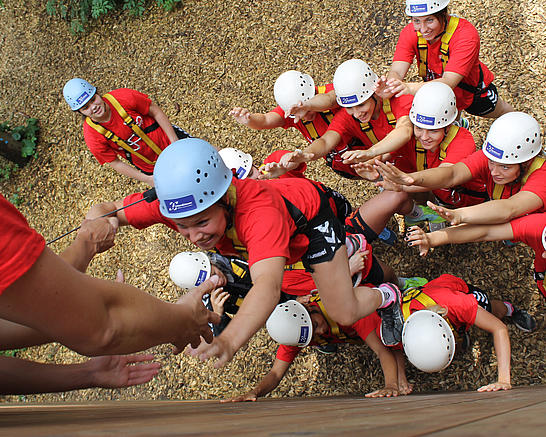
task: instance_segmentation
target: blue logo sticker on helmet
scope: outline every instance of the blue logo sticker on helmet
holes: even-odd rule
[[[303,343],[302,344],[306,343],[309,336],[309,326],[303,326],[300,328],[300,332],[299,343]]]
[[[168,199],[164,201],[165,207],[169,213],[180,213],[196,209],[196,203],[193,195],[189,195],[175,199]]]
[[[243,179],[246,173],[246,171],[243,167],[239,167],[236,172],[236,175],[237,179]]]
[[[435,121],[435,117],[431,117],[419,114],[417,114],[416,118],[416,122],[420,123],[425,125],[434,126]]]
[[[84,91],[76,100],[78,104],[81,104],[86,101],[86,100],[89,96],[89,94],[88,93]]]
[[[203,270],[200,270],[198,276],[198,277],[195,283],[195,286],[199,286],[202,283],[207,279],[207,271]]]
[[[410,5],[410,13],[424,13],[428,11],[428,8],[427,4],[412,4],[414,5]]]
[[[490,154],[495,157],[499,159],[502,159],[504,152],[501,150],[495,147],[491,144],[488,142],[486,142],[485,150]]]
[[[353,95],[349,96],[342,96],[341,95],[340,100],[343,105],[353,104],[354,103],[358,103],[358,99],[356,95]]]

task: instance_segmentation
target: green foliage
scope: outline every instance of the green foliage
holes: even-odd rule
[[[38,120],[35,118],[28,118],[26,125],[12,127],[7,123],[0,123],[0,131],[8,132],[17,141],[21,141],[23,145],[22,150],[22,156],[25,157],[36,156],[37,151],[36,147],[38,131],[39,131]]]
[[[12,357],[16,357],[20,351],[21,352],[22,352],[26,350],[26,348],[22,348],[24,349],[6,350],[0,351],[0,355],[3,356]]]
[[[69,22],[71,31],[76,34],[83,32],[90,19],[96,19],[113,11],[121,9],[128,11],[131,15],[138,16],[142,16],[145,11],[147,5],[151,0],[48,0],[46,4],[46,12],[51,16],[55,16]],[[166,11],[172,10],[181,0],[155,0],[156,3]]]

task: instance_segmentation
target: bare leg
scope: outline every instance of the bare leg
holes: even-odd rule
[[[346,247],[342,246],[336,253],[333,259],[328,262],[312,265],[314,271],[312,275],[326,309],[330,317],[338,323],[345,326],[350,326],[358,320],[370,314],[378,308],[382,302],[382,296],[379,290],[361,286],[353,289],[350,276],[347,256]]]
[[[398,284],[398,277],[394,270],[390,265],[386,264],[380,260],[378,258],[377,260],[382,269],[384,274],[384,278],[383,282],[387,282],[395,284]]]
[[[515,111],[515,110],[510,104],[503,100],[499,97],[497,104],[494,110],[491,112],[483,116],[483,117],[488,118],[495,118],[495,119],[506,113]]]
[[[505,317],[508,311],[505,304],[502,301],[493,299],[491,302],[492,314],[498,318],[498,319],[502,320],[503,317]]]
[[[403,192],[383,191],[360,206],[359,211],[362,218],[371,229],[377,234],[382,231],[394,213],[405,214],[409,214],[413,207],[413,200],[407,193]]]

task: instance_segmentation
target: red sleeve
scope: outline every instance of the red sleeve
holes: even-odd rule
[[[338,133],[341,137],[341,143],[346,144],[351,141],[352,137],[358,137],[358,131],[353,133],[352,131],[356,126],[359,130],[359,124],[352,116],[348,114],[345,108],[341,108],[335,115],[330,124],[327,131],[334,131]]]
[[[142,229],[160,223],[164,224],[170,228],[177,231],[176,224],[161,214],[159,208],[159,201],[156,200],[150,203],[143,201],[124,209],[125,215],[130,225],[138,229]],[[126,206],[143,198],[143,193],[135,193],[130,195],[129,195],[123,199],[123,206]]]
[[[412,95],[404,95],[399,97],[394,97],[390,99],[391,107],[393,114],[397,120],[404,116],[408,116],[413,102],[414,96]]]
[[[449,46],[449,59],[445,71],[457,73],[465,77],[469,76],[472,69],[479,62],[480,40],[478,33],[474,26],[466,20],[460,20],[459,24],[450,41]]]
[[[417,35],[415,31],[412,23],[410,23],[404,27],[401,32],[394,52],[393,61],[399,61],[407,62],[412,64],[417,52]]]
[[[453,140],[448,146],[446,156],[443,162],[448,163],[456,163],[476,152],[476,146],[472,134],[466,129],[460,128],[457,134]]]
[[[277,348],[276,358],[282,361],[289,362],[287,363],[292,363],[297,355],[298,355],[302,348],[295,346],[279,345],[278,350]]]
[[[533,193],[539,196],[543,202],[543,206],[537,211],[543,212],[546,208],[546,162],[542,167],[534,171],[529,177],[525,183],[522,187],[520,191],[528,191]]]
[[[0,294],[30,269],[42,253],[45,247],[45,241],[43,237],[33,229],[30,228],[24,216],[9,202],[0,194],[0,210],[2,218],[2,226],[0,226]]]
[[[482,150],[478,150],[473,153],[462,160],[461,162],[467,166],[471,173],[473,179],[488,180],[487,176],[490,174],[488,167],[488,161],[485,155]]]
[[[132,110],[140,114],[145,115],[149,114],[149,109],[152,102],[150,98],[145,94],[133,89],[125,88],[122,88],[114,90],[109,93],[114,96],[125,110]]]
[[[294,118],[290,117],[285,117],[285,113],[283,109],[279,106],[277,106],[277,107],[270,111],[279,114],[282,118],[284,120],[284,124],[281,126],[283,129],[287,129],[295,127],[294,120]]]
[[[297,168],[288,172],[280,177],[282,178],[291,177],[296,177],[303,178],[305,177],[304,173],[307,168],[307,164],[305,162],[300,164]],[[283,155],[290,152],[289,150],[277,150],[265,158],[264,164],[272,163],[273,162],[278,163]]]

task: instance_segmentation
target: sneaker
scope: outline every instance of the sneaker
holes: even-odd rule
[[[361,248],[365,251],[367,244],[366,238],[361,234],[348,234],[346,237],[347,254],[349,258],[354,254],[358,252]]]
[[[535,320],[533,316],[532,316],[525,310],[514,308],[511,318],[512,322],[516,325],[516,327],[525,332],[532,332],[536,329],[537,325]]]
[[[337,353],[338,349],[338,345],[336,344],[326,344],[322,345],[318,345],[314,347],[318,352],[329,355]]]
[[[460,120],[455,122],[455,124],[462,128],[469,129],[470,124],[468,119],[464,117],[461,117]]]
[[[399,288],[402,290],[406,290],[410,288],[416,288],[421,287],[428,283],[429,282],[426,278],[418,277],[413,277],[407,278],[403,277],[399,277]]]
[[[399,289],[394,284],[388,283],[384,283],[379,286],[378,289],[385,288],[389,288],[390,290],[395,292],[395,300],[392,304],[385,308],[377,309],[377,311],[381,318],[380,335],[383,344],[387,346],[392,346],[398,344],[401,340],[403,324],[404,322],[400,305],[401,301],[401,294]]]
[[[517,243],[515,243],[509,240],[502,240],[504,245],[508,247],[512,247],[516,246]]]
[[[427,221],[430,223],[441,223],[446,221],[434,211],[430,207],[422,205],[418,205],[418,208],[420,208],[422,213],[419,217],[404,216],[404,219],[406,226],[417,225],[415,224],[421,223]]]
[[[433,232],[438,231],[445,228],[446,226],[446,221],[438,223],[430,222],[428,224],[429,232]]]
[[[386,244],[390,246],[393,246],[397,239],[397,237],[395,233],[391,230],[389,228],[385,227],[378,236],[379,239]]]

